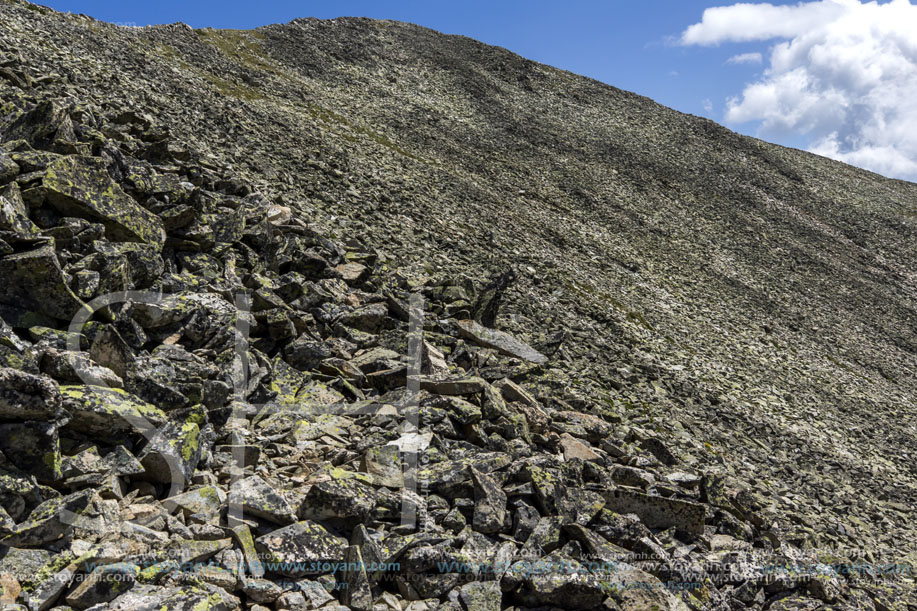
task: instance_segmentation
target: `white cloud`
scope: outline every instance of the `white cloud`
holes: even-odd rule
[[[730,64],[757,64],[762,62],[763,58],[761,52],[750,52],[732,56],[726,62]]]
[[[708,98],[709,99],[704,99],[702,102],[702,106],[705,112],[709,114],[713,112],[713,106],[712,101]]]
[[[809,137],[811,151],[895,177],[917,180],[917,7],[906,0],[894,0],[882,4],[857,0],[817,0],[790,6],[775,6],[768,4],[738,4],[704,10],[702,21],[684,30],[680,42],[689,45],[717,45],[721,43],[776,40],[770,51],[769,65],[759,80],[746,86],[741,94],[726,101],[725,120],[734,123],[761,121],[761,136],[776,138],[801,133]],[[730,63],[744,63],[738,59],[752,54],[747,53],[730,58]]]

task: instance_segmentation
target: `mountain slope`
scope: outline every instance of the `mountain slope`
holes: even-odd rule
[[[551,408],[596,414],[613,423],[620,442],[660,438],[685,467],[721,476],[729,488],[750,489],[763,518],[756,526],[791,544],[843,559],[869,552],[877,562],[915,562],[917,527],[909,514],[917,503],[917,187],[816,156],[735,134],[707,120],[678,113],[631,93],[518,57],[503,49],[401,23],[363,19],[303,20],[246,31],[193,30],[181,25],[127,29],[8,0],[0,1],[0,47],[34,75],[53,75],[34,85],[46,97],[67,96],[110,117],[127,110],[150,115],[175,146],[171,159],[192,158],[297,211],[332,241],[356,240],[377,250],[382,274],[397,274],[410,284],[470,289],[512,268],[515,272],[495,325],[550,354],[549,364],[517,379]],[[11,116],[23,103],[7,82],[1,116]],[[458,297],[434,313],[443,319],[463,307]],[[107,139],[128,141],[113,129]]]

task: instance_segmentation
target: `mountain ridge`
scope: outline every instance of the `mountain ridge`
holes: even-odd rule
[[[46,97],[71,97],[92,110],[70,113],[114,117],[128,109],[142,119],[110,120],[103,137],[164,166],[189,163],[230,176],[222,191],[240,197],[254,190],[276,205],[290,207],[330,240],[374,245],[382,276],[393,274],[410,286],[439,286],[437,317],[459,313],[474,290],[512,267],[517,278],[505,293],[496,326],[551,354],[548,367],[519,377],[542,403],[608,417],[631,442],[659,435],[685,465],[721,473],[764,496],[780,537],[803,548],[853,548],[896,559],[912,556],[917,534],[901,509],[917,503],[913,457],[917,340],[917,185],[733,133],[708,120],[673,111],[637,95],[464,38],[443,35],[413,25],[364,19],[302,20],[245,31],[194,30],[182,25],[123,28],[6,0],[0,45],[31,73]],[[131,143],[156,128],[168,136],[163,151]],[[29,103],[10,94],[0,114],[12,117]]]

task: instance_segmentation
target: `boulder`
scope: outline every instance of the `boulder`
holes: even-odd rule
[[[67,428],[74,431],[108,439],[123,434],[143,433],[149,426],[158,427],[166,423],[166,415],[158,408],[121,389],[99,387],[88,386],[61,386],[64,407],[72,416]]]
[[[478,345],[496,350],[501,353],[537,364],[547,363],[548,358],[531,347],[505,332],[485,327],[473,320],[467,319],[457,321],[456,324],[461,335],[468,340]]]
[[[35,421],[0,424],[0,450],[13,464],[24,472],[35,476],[39,481],[54,482],[62,479],[60,447],[57,425],[53,422]]]
[[[258,476],[251,476],[234,483],[231,488],[228,497],[228,504],[233,505],[240,505],[244,513],[258,517],[277,524],[287,525],[295,522],[294,510],[281,492],[277,490]]]
[[[15,547],[38,547],[53,542],[72,530],[80,513],[87,508],[90,502],[92,491],[84,490],[66,496],[52,498],[38,505],[28,516],[26,520],[18,524],[5,536],[0,537],[0,545]]]
[[[366,521],[373,509],[376,498],[376,490],[354,479],[335,478],[312,485],[304,498],[298,512],[300,518],[320,520],[359,522]]]
[[[474,488],[473,528],[480,533],[491,534],[500,532],[503,528],[506,512],[507,496],[493,478],[479,471],[472,466],[469,470]]]
[[[161,483],[182,483],[190,481],[201,458],[204,449],[199,425],[192,417],[184,422],[167,422],[160,428],[144,449],[139,458],[145,472],[145,476],[153,481]]]
[[[33,420],[50,420],[57,419],[63,416],[62,405],[62,397],[57,383],[45,376],[35,375],[9,368],[0,368],[0,419]]]
[[[47,201],[64,215],[81,217],[104,224],[108,238],[117,241],[136,241],[149,243],[161,247],[165,240],[165,232],[161,220],[154,214],[139,205],[108,175],[105,162],[100,158],[70,155],[59,158],[49,165],[42,184],[46,191]]]
[[[86,306],[69,288],[68,281],[61,269],[52,241],[37,248],[0,257],[0,278],[4,279],[0,287],[0,303],[37,312],[50,317],[69,321]]]
[[[318,523],[308,520],[304,520],[274,531],[255,539],[256,547],[262,554],[267,571],[295,578],[329,572],[328,563],[340,563],[347,548],[346,540],[331,534]]]

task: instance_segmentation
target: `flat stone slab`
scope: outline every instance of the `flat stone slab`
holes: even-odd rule
[[[64,215],[83,217],[103,224],[110,239],[114,241],[138,241],[162,246],[165,240],[164,228],[160,218],[139,205],[108,175],[104,161],[98,157],[63,156],[50,164],[42,184],[47,191],[48,202]]]
[[[325,573],[328,565],[342,562],[348,545],[346,540],[331,534],[322,526],[309,520],[305,520],[274,531],[255,540],[256,547],[262,554],[266,570],[294,578]]]
[[[507,333],[498,330],[487,328],[471,319],[456,321],[460,334],[467,339],[481,346],[494,349],[503,354],[538,364],[546,363],[548,358],[531,347]]]
[[[704,528],[705,507],[701,504],[658,496],[653,496],[624,488],[618,488],[604,493],[607,502],[606,509],[622,514],[635,513],[648,528],[667,528],[673,526],[694,534],[703,534]]]

